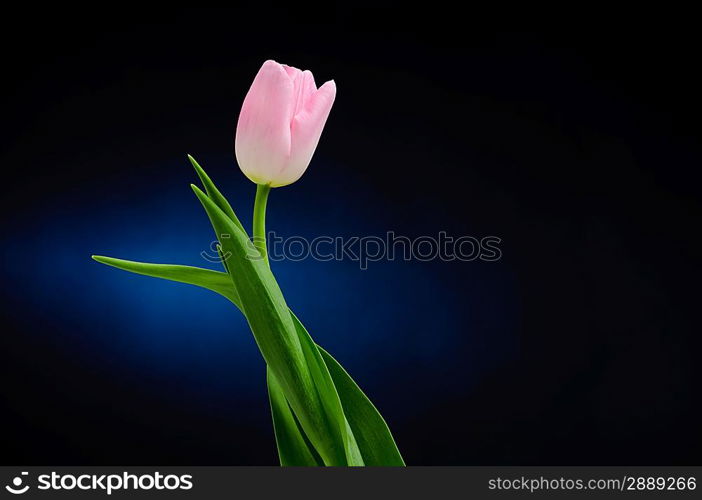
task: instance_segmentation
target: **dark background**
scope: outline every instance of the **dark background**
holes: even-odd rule
[[[311,166],[300,182],[271,193],[268,227],[285,236],[407,235],[500,236],[503,258],[498,262],[377,262],[362,272],[354,262],[279,261],[273,267],[288,301],[314,337],[343,363],[385,415],[408,464],[541,465],[582,464],[691,464],[700,462],[699,339],[700,122],[698,33],[690,13],[627,15],[549,12],[548,23],[453,13],[412,15],[385,10],[327,10],[310,14],[270,7],[263,10],[166,10],[156,13],[95,10],[44,10],[6,15],[3,32],[2,151],[2,332],[0,336],[2,464],[275,464],[276,456],[265,390],[264,366],[242,316],[225,300],[206,291],[116,271],[89,260],[93,253],[139,260],[209,266],[198,254],[212,241],[210,225],[187,184],[196,180],[184,154],[193,153],[228,196],[244,222],[250,219],[254,188],[233,163],[233,135],[241,102],[260,64],[269,58],[313,71],[318,83],[335,78],[338,98]]]

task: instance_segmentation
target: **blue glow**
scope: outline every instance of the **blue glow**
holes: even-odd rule
[[[142,261],[185,264],[219,268],[199,257],[213,239],[208,220],[187,184],[196,179],[179,158],[145,174],[145,180],[136,187],[125,181],[96,186],[83,199],[72,194],[53,201],[52,214],[18,213],[13,238],[3,240],[6,280],[24,321],[31,322],[34,314],[50,318],[52,330],[31,330],[39,342],[49,342],[81,362],[126,379],[143,379],[147,385],[171,388],[174,396],[198,401],[266,398],[262,360],[244,318],[228,301],[206,290],[127,273],[92,262],[91,253]],[[286,298],[316,340],[340,360],[364,388],[410,415],[436,398],[415,398],[418,392],[439,393],[461,390],[516,352],[515,323],[519,312],[509,267],[503,263],[409,262],[375,262],[362,272],[357,262],[320,262],[310,259],[299,262],[273,262],[273,268]],[[382,234],[389,229],[403,234],[404,219],[395,226],[381,195],[356,180],[325,185],[325,176],[310,176],[293,187],[275,190],[270,197],[268,229],[290,236]],[[246,224],[250,219],[254,188],[235,168],[208,169]],[[200,158],[204,166],[228,164],[228,158]],[[425,220],[416,230],[437,234]],[[317,161],[316,169],[333,169]],[[223,182],[217,178],[223,173],[230,178]],[[158,191],[147,188],[154,180]]]

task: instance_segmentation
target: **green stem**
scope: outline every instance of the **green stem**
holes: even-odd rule
[[[269,193],[271,188],[270,185],[262,185],[258,184],[257,188],[254,206],[253,219],[253,241],[255,246],[263,257],[265,262],[269,265],[266,244],[266,230],[265,226],[266,208]]]

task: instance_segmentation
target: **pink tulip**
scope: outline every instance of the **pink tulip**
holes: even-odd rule
[[[237,127],[235,141],[235,152],[240,168],[249,179],[256,183],[278,187],[290,184],[299,179],[307,168],[316,148],[336,95],[336,87],[333,80],[327,82],[317,89],[312,73],[268,60],[262,66],[254,80],[244,100]]]

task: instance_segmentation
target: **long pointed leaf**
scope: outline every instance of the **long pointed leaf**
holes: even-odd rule
[[[234,303],[237,307],[241,308],[240,302],[235,289],[232,285],[230,276],[226,273],[189,266],[162,264],[144,263],[102,256],[92,255],[94,260],[103,264],[134,273],[199,286],[215,292],[225,297]]]
[[[376,408],[342,366],[326,351],[318,346],[320,352],[330,372],[343,406],[346,417],[352,430],[366,466],[405,466],[404,461],[398,449],[386,422]]]
[[[221,193],[204,170],[194,158],[190,155],[187,156],[190,161],[202,183],[208,196],[227,216],[238,227],[245,233],[246,232],[243,226],[237,217],[228,201]]]

